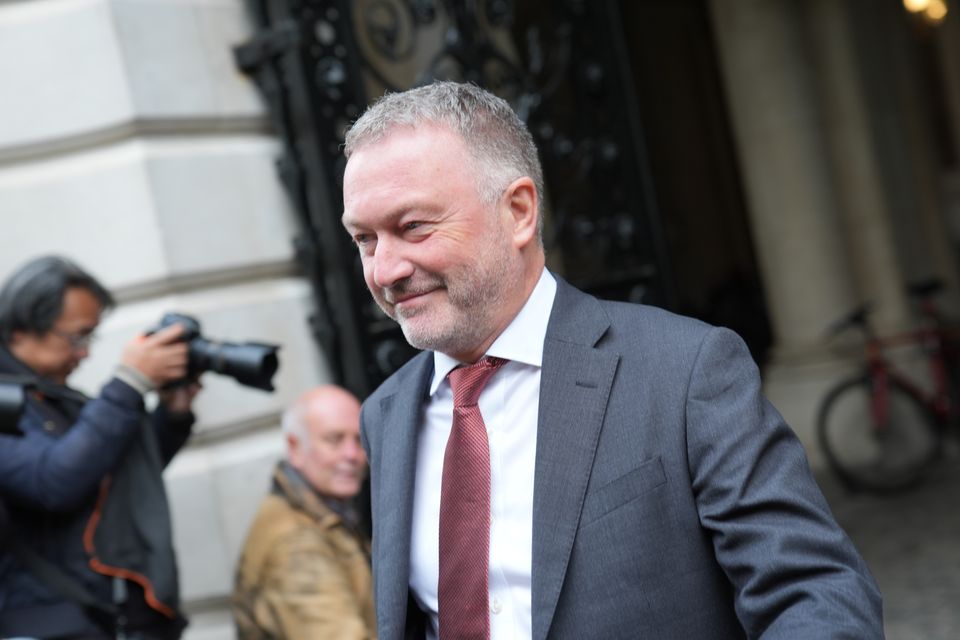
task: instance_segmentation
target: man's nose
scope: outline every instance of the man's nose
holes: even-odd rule
[[[349,440],[344,444],[344,448],[343,452],[344,458],[352,462],[365,462],[366,456],[361,444],[358,440]]]
[[[400,243],[385,239],[378,242],[376,249],[372,258],[372,271],[373,281],[376,286],[382,288],[388,288],[409,277],[413,274],[414,268],[412,263],[406,255]]]

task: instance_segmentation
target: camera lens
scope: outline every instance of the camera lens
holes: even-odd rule
[[[241,384],[268,391],[273,391],[272,379],[278,368],[277,346],[254,343],[237,344],[226,342],[218,342],[200,338],[190,341],[190,369],[195,372],[210,371],[235,378]]]

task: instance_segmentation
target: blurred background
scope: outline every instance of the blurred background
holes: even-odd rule
[[[173,309],[199,317],[208,338],[279,342],[281,365],[274,394],[246,389],[223,377],[206,376],[196,436],[166,472],[192,640],[233,638],[226,605],[238,550],[280,450],[279,411],[302,391],[320,382],[339,382],[363,397],[411,354],[398,332],[369,302],[348,239],[339,226],[342,131],[381,92],[441,78],[473,80],[507,98],[528,122],[541,150],[548,188],[547,250],[549,266],[575,284],[606,297],[647,302],[730,327],[742,334],[763,372],[766,392],[801,437],[818,474],[824,465],[814,434],[817,407],[826,390],[857,367],[859,351],[825,333],[834,321],[869,299],[881,335],[906,330],[920,319],[904,287],[934,277],[946,285],[938,303],[945,314],[960,314],[960,5],[943,0],[0,0],[0,278],[31,257],[52,252],[71,256],[113,290],[121,304],[106,320],[92,356],[72,381],[91,393],[106,379],[124,341]],[[931,627],[892,627],[890,637],[957,637],[958,572],[957,518],[933,526],[921,518],[956,495],[954,476],[944,471],[920,498],[884,499],[852,495],[823,478],[836,511],[868,556],[895,611],[907,593]],[[941,568],[936,600],[926,598],[917,553]],[[906,588],[893,582],[911,566],[915,572]],[[921,531],[938,537],[924,548]]]

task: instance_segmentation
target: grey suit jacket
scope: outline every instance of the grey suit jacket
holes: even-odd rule
[[[558,279],[558,290],[545,339],[536,450],[533,515],[532,638],[678,638],[882,638],[881,601],[876,584],[846,534],[838,527],[811,475],[801,445],[781,417],[761,394],[758,372],[741,340],[734,333],[650,307],[599,301]],[[362,433],[371,468],[375,597],[380,639],[422,637],[424,620],[409,594],[411,517],[418,430],[432,372],[432,354],[422,353],[406,364],[363,404]]]

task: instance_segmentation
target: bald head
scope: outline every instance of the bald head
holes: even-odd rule
[[[291,465],[300,472],[319,494],[336,499],[345,500],[354,497],[360,490],[366,470],[366,458],[360,443],[359,426],[360,404],[356,397],[343,388],[332,385],[324,385],[304,393],[284,414],[282,423],[287,445],[287,457]]]

